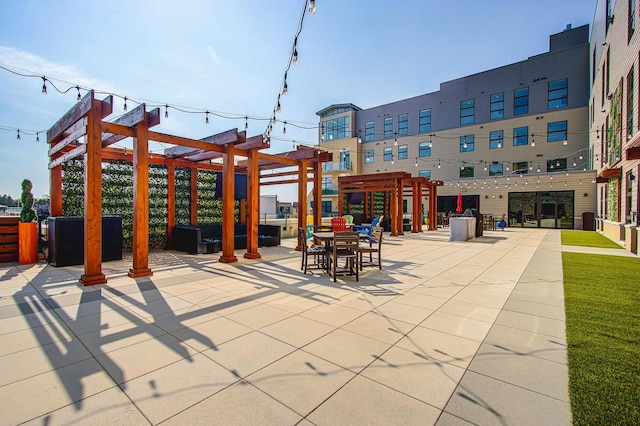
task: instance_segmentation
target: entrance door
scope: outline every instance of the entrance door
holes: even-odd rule
[[[574,191],[547,191],[545,192],[535,192],[509,193],[509,214],[510,226],[552,228],[574,229]]]
[[[551,192],[540,192],[540,212],[539,216],[540,220],[540,228],[556,228],[556,206],[555,193]]]
[[[523,227],[539,227],[538,214],[538,198],[537,193],[533,192],[529,193],[523,193]]]

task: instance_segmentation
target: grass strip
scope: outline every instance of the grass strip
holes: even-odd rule
[[[640,425],[640,259],[623,257],[564,252],[562,256],[563,263],[570,393],[574,425]]]
[[[604,248],[613,248],[622,249],[622,247],[618,244],[605,237],[597,232],[577,230],[562,230],[561,237],[562,245],[582,246]]]

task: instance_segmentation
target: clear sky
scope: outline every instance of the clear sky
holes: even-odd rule
[[[244,116],[269,118],[281,86],[304,0],[115,0],[103,1],[69,0],[0,0],[0,65],[103,91],[144,100],[149,104],[177,105]],[[596,0],[317,0],[317,14],[306,16],[298,44],[299,64],[291,68],[287,78],[289,93],[281,98],[282,111],[277,118],[308,127],[318,126],[317,111],[334,103],[353,103],[363,109],[439,90],[439,83],[523,60],[548,50],[548,35],[562,31],[568,23],[576,27],[592,23]],[[18,77],[0,68],[0,129],[0,148],[0,193],[19,198],[21,180],[31,178],[36,198],[49,193],[47,144],[26,132],[46,130],[76,102],[76,89],[61,95],[49,86],[47,95],[41,95],[42,79]],[[203,114],[187,114],[169,109],[169,117],[153,130],[199,139],[232,128],[244,129],[244,119],[232,120],[211,116],[208,126]],[[317,144],[318,130],[289,127],[282,135],[282,124],[275,125],[273,136],[309,145]],[[266,187],[262,194],[277,194],[280,201],[296,201],[296,190],[291,185]],[[264,133],[267,121],[249,120],[248,136]],[[272,140],[270,153],[292,150],[293,142]],[[118,98],[111,118],[122,114],[122,100]],[[70,85],[53,81],[64,91]],[[17,129],[24,129],[18,141]]]

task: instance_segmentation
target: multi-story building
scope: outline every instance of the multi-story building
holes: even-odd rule
[[[325,149],[346,151],[354,165],[351,173],[369,174],[398,171],[404,171],[446,182],[438,191],[438,214],[445,215],[456,209],[457,194],[462,193],[464,205],[478,208],[482,213],[509,217],[510,226],[566,228],[582,229],[582,214],[595,212],[595,175],[589,161],[589,28],[585,25],[574,29],[570,26],[560,33],[551,35],[549,51],[509,65],[442,83],[438,91],[363,110],[351,104],[332,105],[320,111],[320,145]],[[337,199],[323,196],[324,211],[337,211]],[[326,174],[326,188],[337,189],[337,178]],[[412,203],[406,199],[405,212],[410,213]]]
[[[637,0],[598,0],[596,6],[591,35],[591,81],[592,87],[590,101],[590,143],[592,159],[597,175],[597,219],[598,229],[611,239],[624,244],[627,249],[637,253],[637,228],[640,224],[639,213],[640,208],[639,191],[640,183],[640,132],[638,112],[640,108],[639,77],[640,31],[636,24],[640,18]]]

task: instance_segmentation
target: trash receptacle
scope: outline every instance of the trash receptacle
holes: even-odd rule
[[[583,212],[582,217],[582,229],[588,231],[595,231],[595,220],[594,213],[592,212]]]
[[[483,216],[477,209],[473,209],[469,208],[463,214],[464,217],[475,217],[476,219],[476,234],[475,232],[476,237],[484,236],[483,235]]]

